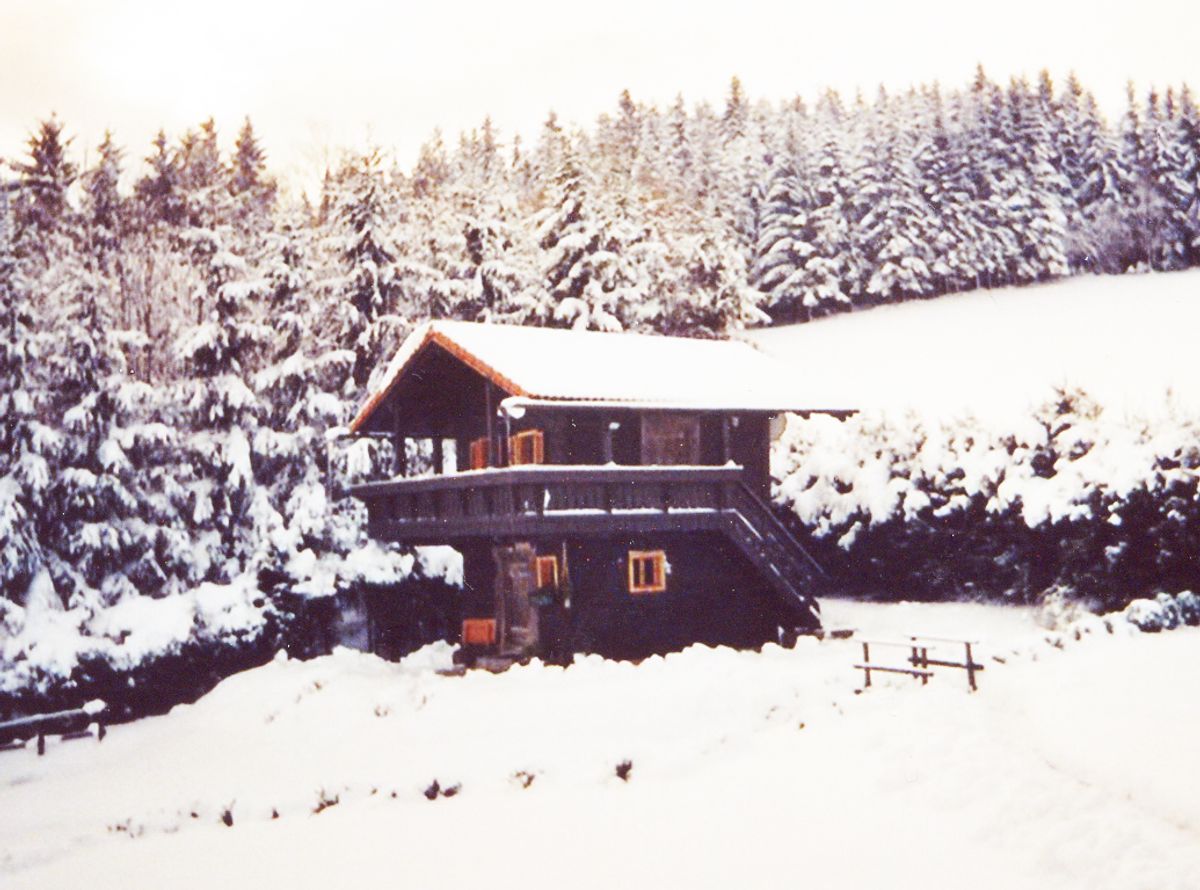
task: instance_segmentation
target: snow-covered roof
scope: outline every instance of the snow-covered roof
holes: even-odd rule
[[[746,343],[683,338],[497,325],[455,321],[432,321],[421,326],[406,339],[391,362],[379,388],[367,400],[352,423],[351,430],[358,431],[423,350],[436,343],[512,396],[536,400],[682,409],[778,412],[839,409],[846,407],[814,404],[805,394],[805,383],[793,370]]]

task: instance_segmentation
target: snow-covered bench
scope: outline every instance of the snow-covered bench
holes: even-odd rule
[[[0,723],[0,750],[21,745],[36,736],[38,755],[45,754],[45,740],[47,735],[58,735],[65,739],[90,736],[94,725],[97,740],[103,740],[106,730],[101,717],[106,708],[106,703],[98,699],[89,702],[80,708],[20,718]]]
[[[864,687],[871,687],[871,672],[901,673],[919,679],[924,686],[935,673],[930,668],[943,667],[962,669],[967,672],[968,682],[971,692],[977,691],[976,674],[985,668],[974,660],[972,648],[976,643],[966,640],[913,636],[906,641],[862,641],[863,653],[862,662],[854,665],[856,669],[863,669],[865,678]],[[905,666],[872,662],[870,646],[904,649],[909,651]],[[930,650],[945,645],[963,646],[965,655],[962,662],[930,656]]]

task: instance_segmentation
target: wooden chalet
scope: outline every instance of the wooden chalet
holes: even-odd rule
[[[450,544],[464,555],[463,653],[467,656],[565,658],[578,651],[631,659],[696,643],[750,647],[820,625],[814,592],[823,572],[768,506],[770,440],[781,413],[822,411],[798,399],[790,372],[748,344],[437,321],[424,325],[408,338],[351,426],[352,433],[395,436],[399,458],[395,478],[350,489],[367,504],[371,536],[412,545]],[[403,460],[410,439],[425,440],[429,460],[419,476]]]

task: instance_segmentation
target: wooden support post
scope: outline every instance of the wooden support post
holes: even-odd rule
[[[972,646],[970,642],[965,642],[966,668],[968,676],[969,687],[972,692],[977,691],[977,686],[975,676],[975,665],[973,661],[972,650]]]
[[[729,415],[723,415],[721,421],[722,449],[722,463],[729,463],[732,459],[732,435]]]
[[[444,440],[439,437],[433,437],[432,442],[433,471],[435,475],[444,475]]]
[[[503,442],[503,466],[509,466],[512,461],[511,448],[512,450],[512,440],[511,417],[506,410],[505,415],[505,432]]]
[[[870,657],[869,650],[869,644],[866,640],[862,642],[863,654],[863,660],[865,679],[864,687],[871,687]]]
[[[43,732],[39,732],[37,738],[37,750],[38,756],[44,756],[46,748],[45,739],[45,735]]]
[[[602,463],[609,464],[614,462],[612,419],[606,416],[601,419],[602,453]]]
[[[489,464],[493,466],[499,466],[499,456],[494,431],[493,387],[489,379],[485,384],[486,435],[488,440]]]
[[[407,439],[398,433],[393,436],[394,458],[394,476],[403,477],[407,475]]]

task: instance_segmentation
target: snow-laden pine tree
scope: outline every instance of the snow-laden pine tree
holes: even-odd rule
[[[1164,210],[1161,197],[1153,182],[1152,133],[1147,133],[1146,121],[1131,81],[1127,88],[1127,107],[1121,123],[1118,172],[1119,180],[1121,234],[1125,237],[1116,245],[1120,250],[1118,271],[1149,268],[1156,252],[1154,237]]]
[[[461,220],[464,245],[471,283],[468,300],[458,317],[470,320],[525,324],[544,323],[545,319],[538,314],[548,306],[547,296],[539,276],[536,247],[525,228],[512,222],[515,208],[499,201],[475,202]]]
[[[1068,273],[1066,217],[1062,209],[1063,198],[1069,193],[1069,185],[1053,164],[1054,148],[1052,128],[1057,111],[1051,101],[1052,91],[1047,78],[1042,90],[1042,101],[1038,101],[1024,80],[1013,80],[1008,92],[1007,138],[1011,139],[1012,181],[1017,190],[1008,197],[1016,241],[1014,254],[1009,263],[1011,279],[1019,283],[1028,283],[1062,276]]]
[[[978,207],[986,186],[972,160],[982,149],[982,128],[974,95],[955,94],[945,99],[940,90],[935,87],[922,93],[920,99],[927,122],[915,148],[914,163],[919,175],[919,187],[928,211],[928,239],[932,292],[939,294],[980,286],[987,272],[989,245],[979,227]]]
[[[1072,247],[1077,267],[1083,271],[1110,272],[1124,271],[1128,246],[1128,228],[1123,189],[1131,186],[1131,175],[1121,156],[1116,138],[1106,125],[1091,93],[1084,93],[1076,137],[1079,155],[1077,180],[1072,182],[1083,223],[1079,231],[1073,232]]]
[[[902,127],[894,117],[895,104],[881,91],[861,146],[862,159],[855,176],[854,215],[856,222],[855,237],[866,277],[859,303],[890,302],[927,295],[933,289],[930,266],[931,228],[928,209],[921,194],[918,173],[913,163],[915,129]]]
[[[543,252],[543,266],[551,309],[547,314],[555,323],[579,329],[623,330],[621,300],[626,297],[629,283],[628,269],[615,234],[606,228],[594,196],[594,185],[575,148],[568,143],[562,148],[561,163],[554,180],[553,201],[539,219],[538,240]]]
[[[692,234],[678,233],[672,239],[672,251],[666,258],[666,267],[674,273],[669,282],[671,297],[662,316],[656,323],[656,329],[668,335],[709,337],[722,336],[750,326],[769,323],[771,317],[762,309],[763,293],[749,284],[744,254],[737,246],[723,239],[719,230],[701,221]]]
[[[210,118],[201,124],[198,130],[185,132],[177,151],[175,165],[178,172],[180,190],[183,198],[183,221],[194,230],[215,230],[232,222],[234,214],[234,204],[228,188],[229,179],[221,159],[215,122]]]
[[[154,592],[164,584],[165,574],[157,559],[158,531],[154,509],[140,489],[151,478],[135,456],[144,445],[138,423],[140,385],[129,383],[110,296],[100,269],[101,257],[93,254],[75,267],[75,283],[53,328],[57,348],[47,358],[47,370],[55,384],[51,402],[64,437],[43,512],[43,539],[54,557],[49,562],[57,593],[68,607],[84,606],[91,613],[127,595]]]
[[[1186,227],[1190,243],[1187,253],[1187,266],[1200,265],[1200,113],[1190,88],[1185,84],[1180,93],[1175,137],[1179,145],[1178,156],[1182,165],[1180,175],[1185,184],[1186,206],[1184,213]]]
[[[36,318],[28,279],[15,252],[12,216],[9,211],[9,183],[0,180],[0,590],[4,599],[21,603],[32,580],[44,568],[45,558],[37,527],[43,500],[51,480],[50,463],[59,445],[58,436],[39,419],[44,393],[36,374],[45,336],[41,321]]]
[[[120,192],[120,181],[123,170],[122,157],[124,152],[115,144],[111,132],[106,131],[103,140],[97,149],[96,163],[82,175],[84,197],[85,231],[90,232],[90,251],[99,261],[102,270],[108,271],[110,261],[118,252],[127,225],[125,200]]]
[[[358,513],[338,509],[329,489],[330,438],[344,425],[353,406],[342,394],[355,362],[354,352],[340,348],[322,313],[312,311],[320,296],[310,228],[296,210],[286,214],[269,236],[265,272],[265,309],[272,323],[264,345],[264,366],[254,379],[261,417],[252,444],[259,503],[254,512],[257,568],[286,577],[293,574],[292,563],[300,553],[346,552],[350,539],[356,540],[361,530],[344,520],[359,520]]]
[[[1084,201],[1090,176],[1088,165],[1094,139],[1100,123],[1094,117],[1096,112],[1094,98],[1086,92],[1076,75],[1072,72],[1053,105],[1048,101],[1043,88],[1039,86],[1039,104],[1044,115],[1048,106],[1058,109],[1053,126],[1053,149],[1058,169],[1065,180],[1066,190],[1061,198],[1067,235],[1067,259],[1070,272],[1086,271],[1097,268],[1097,247],[1086,215]]]
[[[68,158],[67,151],[71,140],[64,137],[62,124],[54,116],[41,122],[38,129],[27,141],[28,155],[27,159],[12,166],[20,174],[22,187],[17,194],[14,210],[17,228],[21,231],[30,230],[39,238],[46,238],[55,232],[70,210],[68,193],[78,174],[78,167]]]
[[[811,209],[807,214],[802,240],[809,250],[796,281],[801,303],[810,318],[850,308],[851,294],[858,282],[860,270],[852,236],[853,216],[852,200],[854,189],[841,140],[843,111],[840,100],[833,91],[827,91],[818,110],[820,122],[811,182]]]
[[[1146,128],[1147,151],[1146,171],[1157,208],[1151,265],[1156,269],[1166,271],[1183,269],[1187,265],[1192,239],[1189,209],[1194,197],[1194,184],[1189,181],[1189,168],[1195,165],[1195,159],[1188,157],[1188,147],[1182,136],[1179,121],[1179,111],[1173,91],[1169,89],[1164,102],[1160,102],[1157,92],[1151,91],[1147,101]]]
[[[371,374],[398,343],[406,321],[396,314],[395,249],[389,236],[384,177],[381,169],[382,155],[377,149],[367,153],[347,159],[336,179],[338,191],[334,200],[333,228],[344,270],[334,285],[338,295],[339,340],[342,347],[354,351],[356,358],[351,378],[355,386],[364,387]]]
[[[811,242],[810,215],[814,208],[815,198],[810,191],[810,177],[802,174],[798,168],[801,158],[782,158],[772,170],[767,186],[752,275],[755,285],[764,294],[763,307],[777,321],[801,320],[807,318],[805,264],[816,250]]]
[[[275,204],[277,188],[275,181],[267,172],[266,161],[267,155],[259,140],[248,116],[244,122],[236,140],[228,174],[228,189],[233,199],[233,220],[242,231],[259,232],[269,228],[272,222],[271,214]]]
[[[184,201],[181,193],[180,172],[164,130],[159,130],[152,143],[153,152],[144,160],[148,170],[136,183],[135,190],[139,207],[147,222],[177,225],[183,222],[185,213]]]
[[[204,278],[194,298],[202,311],[197,323],[183,331],[176,348],[187,374],[179,388],[180,421],[187,434],[179,455],[184,458],[179,477],[184,513],[197,543],[193,569],[196,579],[229,578],[241,572],[255,545],[247,539],[247,515],[256,493],[250,445],[258,424],[259,403],[247,380],[253,369],[253,354],[266,335],[253,310],[266,288],[264,281],[251,278],[245,260],[227,248],[219,233],[195,228],[189,235],[195,261]]]

